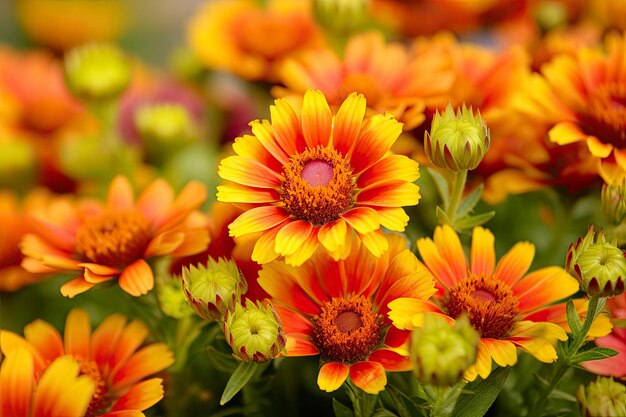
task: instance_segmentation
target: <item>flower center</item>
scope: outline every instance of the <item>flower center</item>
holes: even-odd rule
[[[314,326],[313,342],[320,352],[322,360],[352,364],[366,359],[369,355],[382,341],[383,317],[374,311],[372,304],[363,295],[352,298],[334,298],[323,305],[320,314],[311,318]]]
[[[471,274],[444,295],[443,302],[444,309],[452,318],[458,318],[464,311],[468,316],[471,324],[479,332],[482,338],[500,338],[506,335],[513,326],[517,318],[519,301],[513,295],[509,286],[494,275],[487,276]]]
[[[331,147],[323,147],[319,146],[315,148],[308,148],[301,153],[293,156],[283,169],[284,181],[281,188],[281,197],[283,202],[293,218],[306,221],[316,226],[320,226],[338,219],[343,214],[354,205],[354,181],[349,164],[342,155]]]
[[[86,220],[76,234],[76,250],[79,256],[83,260],[112,267],[122,268],[141,258],[150,240],[150,224],[139,212],[128,211],[124,212],[106,212],[98,216]]]
[[[585,133],[595,136],[605,143],[609,143],[620,148],[626,147],[626,85],[614,83],[603,86],[592,93],[588,114],[581,120],[584,127]]]
[[[101,374],[98,366],[94,361],[84,360],[80,358],[74,358],[78,361],[80,368],[80,375],[88,375],[95,383],[96,387],[86,413],[86,417],[91,417],[100,415],[104,412],[106,412],[111,405],[113,400],[110,396],[109,387]]]

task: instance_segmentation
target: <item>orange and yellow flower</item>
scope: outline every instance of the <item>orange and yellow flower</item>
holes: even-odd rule
[[[206,200],[206,187],[198,182],[190,182],[175,199],[172,187],[163,180],[156,180],[144,190],[135,203],[132,186],[125,177],[117,176],[110,185],[106,205],[95,202],[86,202],[75,207],[68,202],[59,202],[34,215],[34,233],[25,235],[20,245],[25,258],[21,265],[27,270],[33,272],[80,271],[84,274],[63,285],[60,289],[64,296],[72,297],[97,285],[119,277],[118,283],[123,290],[132,295],[137,296],[145,294],[154,287],[154,274],[146,260],[160,255],[185,256],[205,250],[209,240],[204,217],[196,209]]]
[[[554,362],[557,356],[554,346],[557,340],[567,340],[567,335],[561,326],[550,322],[535,322],[528,319],[530,315],[577,292],[579,283],[561,267],[547,267],[527,274],[534,256],[534,245],[528,242],[519,242],[503,256],[496,265],[493,233],[480,227],[474,228],[469,264],[466,258],[459,238],[450,226],[442,226],[435,229],[434,240],[423,238],[417,241],[418,250],[425,264],[437,281],[438,292],[434,297],[434,302],[409,299],[398,299],[390,303],[390,317],[397,328],[408,329],[420,326],[425,312],[436,312],[451,321],[466,313],[473,327],[478,331],[481,337],[479,344],[476,363],[466,371],[465,378],[471,381],[479,375],[484,379],[491,373],[492,360],[501,367],[516,364],[518,347],[529,353],[542,362]]]
[[[188,28],[188,42],[198,57],[208,68],[227,71],[249,80],[272,80],[275,75],[275,65],[283,59],[303,50],[321,44],[321,38],[312,16],[309,2],[305,0],[269,0],[264,7],[254,0],[215,0],[208,2],[191,21]]]
[[[393,114],[395,118],[404,123],[404,130],[412,129],[423,123],[425,108],[444,103],[441,98],[447,94],[452,84],[453,76],[449,58],[434,48],[417,48],[410,50],[401,43],[386,43],[383,36],[378,32],[371,32],[351,37],[348,42],[342,59],[331,48],[310,50],[286,61],[279,68],[279,79],[286,87],[275,87],[274,92],[278,97],[301,96],[309,89],[318,89],[323,92],[331,106],[339,106],[353,91],[364,95],[371,113],[381,113],[387,111]]]
[[[374,257],[360,241],[354,238],[349,256],[344,260],[335,260],[327,253],[321,251],[298,268],[278,261],[264,265],[259,274],[259,284],[270,294],[272,303],[282,322],[287,339],[285,356],[303,356],[320,355],[321,366],[317,381],[320,389],[330,392],[339,388],[349,376],[354,384],[368,393],[375,394],[384,389],[387,381],[385,371],[405,371],[411,369],[407,348],[410,333],[394,327],[388,317],[388,303],[400,297],[422,303],[435,292],[434,281],[428,271],[406,247],[406,240],[399,234],[386,235],[389,249],[378,258]]]
[[[88,315],[84,310],[76,309],[70,312],[67,318],[63,338],[54,327],[42,320],[36,320],[25,327],[23,337],[8,331],[0,331],[1,347],[4,358],[0,371],[0,408],[3,416],[87,416],[143,416],[142,411],[157,403],[163,396],[162,378],[146,378],[174,364],[174,357],[165,344],[156,343],[140,347],[148,335],[148,330],[142,323],[135,321],[127,324],[125,317],[116,314],[107,317],[92,334]]]
[[[560,55],[542,66],[541,73],[534,75],[526,89],[527,94],[518,100],[517,106],[532,118],[533,122],[547,125],[550,129],[548,133],[550,141],[559,145],[584,144],[587,150],[585,159],[595,162],[595,170],[609,183],[624,177],[626,169],[626,89],[623,85],[626,74],[622,64],[626,53],[626,38],[617,34],[612,34],[606,37],[606,50],[599,48],[582,48],[574,57],[568,54]]]
[[[217,200],[246,205],[247,210],[229,225],[230,235],[235,237],[263,231],[253,250],[252,259],[260,263],[267,263],[282,255],[288,264],[299,265],[311,257],[320,244],[336,258],[346,257],[350,250],[347,236],[355,232],[367,248],[378,257],[389,247],[380,226],[396,231],[404,231],[409,219],[402,207],[417,204],[420,197],[418,186],[412,182],[419,178],[418,164],[405,156],[393,155],[388,151],[402,131],[402,126],[389,114],[366,117],[366,99],[361,95],[353,93],[343,103],[334,116],[322,92],[310,90],[304,96],[301,108],[279,98],[270,109],[272,120],[254,121],[250,124],[253,135],[243,135],[232,144],[236,154],[222,160],[217,173],[229,183],[218,187]]]

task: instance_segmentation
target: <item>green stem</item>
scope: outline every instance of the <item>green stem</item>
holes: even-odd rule
[[[456,220],[456,212],[458,208],[464,190],[467,177],[467,170],[461,170],[456,172],[455,172],[453,181],[452,183],[450,200],[449,205],[446,211],[448,218],[453,221]]]
[[[561,380],[570,366],[570,361],[578,352],[581,347],[584,343],[588,332],[595,319],[601,310],[604,304],[604,299],[601,303],[599,297],[590,297],[587,312],[581,331],[571,342],[567,350],[564,358],[559,358],[554,372],[549,381],[548,387],[541,390],[540,396],[533,404],[528,415],[533,417],[542,415],[546,401],[551,393]]]

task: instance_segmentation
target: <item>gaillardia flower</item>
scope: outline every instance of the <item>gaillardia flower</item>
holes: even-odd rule
[[[86,417],[131,415],[144,416],[141,412],[158,402],[163,396],[162,380],[158,378],[144,379],[170,366],[174,361],[173,355],[164,343],[156,343],[140,348],[148,334],[148,329],[137,320],[127,324],[124,317],[116,314],[108,317],[91,333],[89,318],[85,310],[75,309],[68,314],[63,338],[52,325],[38,319],[25,327],[23,337],[8,331],[0,331],[2,353],[6,356],[0,372],[3,416],[42,415],[81,415]],[[27,414],[26,410],[37,410],[48,406],[52,411],[48,414]],[[28,405],[34,390],[34,404]],[[72,414],[80,408],[84,410],[82,414]]]
[[[347,236],[354,231],[369,250],[378,257],[389,246],[380,227],[383,226],[394,231],[403,231],[409,219],[401,206],[416,205],[420,197],[418,186],[412,183],[419,177],[418,163],[404,156],[390,154],[389,149],[403,130],[401,126],[390,114],[365,117],[366,99],[357,93],[350,94],[334,116],[322,92],[310,90],[305,94],[301,109],[280,98],[270,108],[272,120],[254,121],[250,124],[254,136],[248,135],[238,138],[232,146],[237,155],[225,158],[219,166],[218,174],[230,183],[218,187],[218,201],[248,204],[249,209],[229,225],[230,234],[235,237],[256,232],[263,232],[252,253],[252,259],[260,263],[267,263],[282,255],[288,264],[299,265],[311,257],[320,244],[336,258],[344,257],[349,251]]]
[[[417,241],[417,247],[427,267],[437,280],[438,291],[433,302],[408,299],[398,299],[390,303],[390,316],[395,326],[404,329],[420,327],[425,312],[434,311],[453,321],[466,313],[475,330],[480,334],[476,363],[465,372],[465,379],[472,381],[479,375],[486,379],[491,371],[492,359],[500,366],[514,365],[517,360],[516,347],[521,348],[543,362],[554,362],[557,356],[554,346],[557,340],[566,340],[567,336],[564,330],[556,324],[548,322],[536,322],[526,319],[531,314],[578,291],[578,283],[561,267],[545,267],[527,275],[534,256],[534,245],[527,242],[517,243],[496,265],[493,233],[480,227],[474,228],[469,266],[459,238],[452,228],[446,225],[435,229],[434,241],[426,237]]]
[[[286,337],[286,356],[303,356],[320,355],[320,367],[317,383],[320,389],[329,392],[339,389],[349,376],[354,384],[368,393],[375,394],[384,389],[387,381],[385,371],[405,371],[411,369],[407,348],[410,332],[396,329],[387,316],[389,302],[400,297],[422,303],[435,292],[434,281],[428,271],[406,247],[406,240],[398,234],[386,235],[389,247],[379,258],[373,256],[363,243],[353,236],[350,254],[345,260],[334,260],[326,251],[320,251],[298,268],[279,261],[265,264],[259,274],[259,284],[271,295],[271,301],[283,324]]]
[[[209,239],[203,215],[195,211],[206,199],[206,190],[203,184],[191,182],[184,188],[176,199],[170,186],[163,180],[156,180],[141,194],[136,202],[129,182],[125,177],[117,176],[110,185],[106,206],[93,202],[75,207],[68,203],[52,204],[45,213],[39,213],[34,216],[35,232],[25,236],[20,245],[25,258],[22,263],[23,268],[32,272],[81,271],[83,275],[61,286],[62,295],[71,297],[88,290],[96,285],[119,277],[118,283],[123,290],[132,295],[137,296],[145,294],[154,287],[154,274],[146,260],[160,255],[185,256],[205,250]]]

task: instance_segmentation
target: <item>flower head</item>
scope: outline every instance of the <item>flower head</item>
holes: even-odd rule
[[[187,185],[176,199],[170,186],[164,180],[155,180],[139,197],[135,204],[131,185],[125,177],[119,176],[114,179],[110,186],[106,205],[95,202],[85,202],[77,207],[67,202],[57,202],[38,213],[34,213],[35,230],[22,239],[20,246],[25,258],[21,265],[30,272],[80,271],[83,275],[63,285],[60,291],[66,296],[72,297],[89,289],[96,285],[119,277],[118,283],[123,290],[134,296],[146,294],[154,285],[153,273],[146,260],[158,256],[187,256],[201,251],[207,247],[208,239],[204,217],[195,211],[206,199],[206,188],[199,183],[192,182]]]
[[[606,241],[603,231],[600,231],[596,238],[594,227],[590,226],[584,238],[579,238],[576,243],[572,243],[568,250],[566,261],[566,267],[569,273],[578,279],[581,289],[591,296],[608,297],[618,295],[624,292],[626,276],[626,259],[622,250]]]
[[[240,301],[242,296],[247,290],[247,285],[245,280],[241,275],[234,261],[227,261],[221,258],[217,260],[209,258],[206,266],[202,265],[185,267],[182,272],[182,279],[184,292],[195,311],[202,317],[206,319],[219,321],[223,319],[226,311],[231,309]]]
[[[374,394],[384,389],[386,382],[385,371],[405,371],[411,368],[407,350],[409,331],[401,331],[392,325],[387,315],[389,302],[399,297],[405,297],[422,303],[434,293],[433,278],[406,247],[406,242],[400,235],[387,235],[389,249],[378,258],[373,256],[361,241],[352,236],[349,255],[343,260],[335,260],[326,252],[320,251],[298,268],[279,261],[265,264],[259,274],[259,283],[270,295],[270,299],[283,324],[287,340],[285,356],[300,356],[319,355],[321,367],[318,376],[318,386],[323,390],[329,392],[339,389],[349,376],[354,384],[369,393]]]
[[[581,385],[577,392],[577,397],[580,408],[583,415],[591,417],[614,416],[626,415],[626,386],[613,380],[613,378],[599,377],[587,386]]]
[[[237,301],[232,310],[227,310],[223,322],[223,328],[227,343],[232,347],[234,357],[246,362],[252,361],[260,363],[273,359],[283,352],[286,342],[284,330],[280,319],[271,304],[264,305],[257,300],[256,304],[247,299],[244,306]]]
[[[310,91],[305,94],[301,109],[292,106],[288,101],[280,99],[271,107],[272,121],[253,121],[251,125],[254,136],[246,135],[237,139],[232,147],[237,155],[225,158],[219,166],[218,174],[229,183],[218,187],[218,201],[248,204],[249,209],[229,225],[230,234],[235,237],[263,231],[252,252],[252,259],[260,263],[267,263],[282,255],[289,264],[299,265],[311,257],[320,244],[337,258],[344,256],[349,250],[346,237],[354,232],[371,252],[378,256],[389,246],[379,227],[402,232],[409,220],[401,206],[418,204],[420,187],[412,183],[419,175],[417,163],[404,156],[390,154],[388,150],[401,132],[401,125],[388,115],[365,116],[366,103],[363,95],[351,94],[333,116],[324,95],[318,91]]]
[[[543,362],[554,362],[557,357],[554,345],[557,340],[567,340],[567,335],[559,325],[543,320],[530,317],[550,305],[575,293],[578,288],[576,280],[560,267],[548,267],[526,274],[534,256],[534,246],[527,242],[519,242],[496,263],[493,234],[479,226],[473,229],[470,262],[466,260],[459,237],[448,225],[435,229],[434,241],[429,238],[418,239],[417,246],[426,266],[436,279],[438,291],[433,302],[417,302],[413,300],[400,299],[390,302],[390,317],[396,327],[410,329],[421,326],[425,312],[436,312],[451,322],[466,314],[472,326],[480,335],[476,363],[465,372],[465,379],[472,381],[479,375],[484,379],[490,374],[492,359],[500,366],[514,365],[517,360],[517,347],[521,348]]]
[[[433,119],[430,132],[425,132],[425,152],[432,163],[439,167],[454,171],[475,169],[482,160],[489,147],[490,141],[490,132],[480,115],[474,115],[471,108],[466,108],[464,104],[462,109],[457,109],[456,116],[453,107],[449,104],[442,116],[437,111]]]
[[[6,378],[15,384],[0,384],[0,391],[4,400],[0,409],[15,411],[24,404],[28,404],[34,391],[34,403],[30,407],[36,411],[40,407],[51,407],[50,415],[79,415],[88,417],[105,415],[109,412],[141,412],[158,402],[163,396],[162,380],[158,378],[144,379],[170,366],[175,360],[165,344],[157,343],[139,348],[148,334],[147,328],[137,320],[127,324],[123,316],[111,315],[91,333],[88,314],[83,310],[75,309],[70,312],[66,321],[64,338],[49,324],[39,319],[24,327],[24,338],[12,332],[0,331],[2,353],[8,358],[2,364],[0,380]],[[7,412],[7,415],[26,415],[24,414]],[[13,387],[12,395],[4,394]]]

